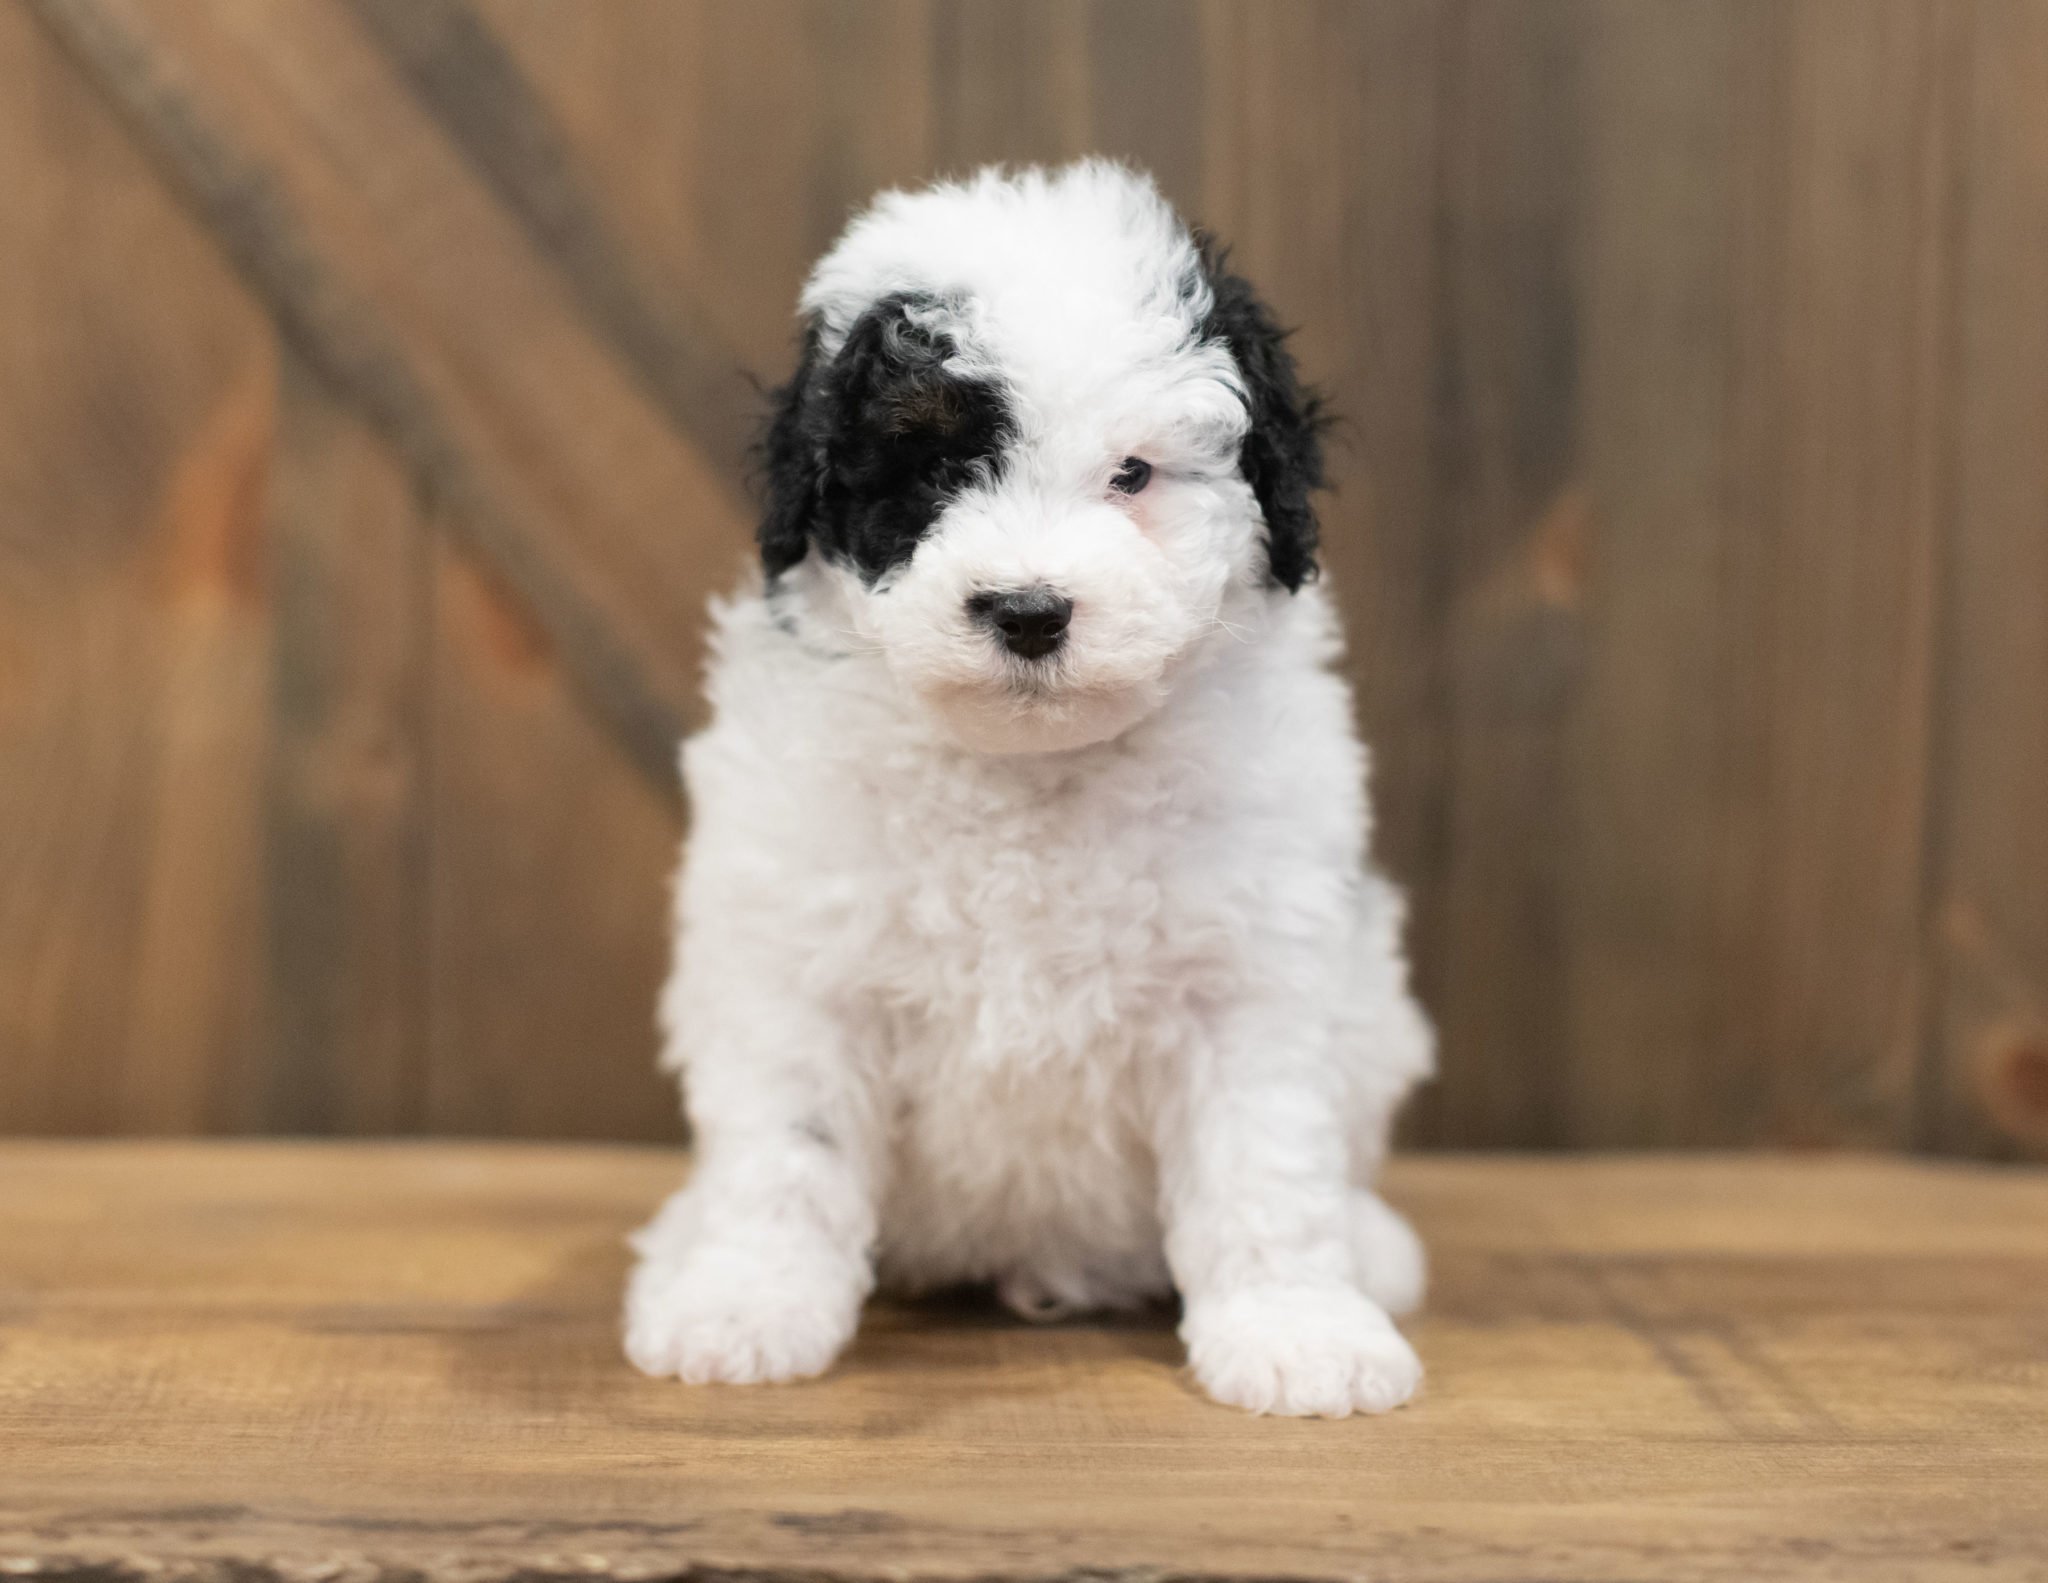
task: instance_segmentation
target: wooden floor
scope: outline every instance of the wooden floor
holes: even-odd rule
[[[851,1356],[823,1383],[767,1390],[690,1389],[639,1378],[619,1359],[614,1318],[627,1230],[679,1176],[677,1158],[651,1151],[510,1146],[0,1145],[0,1576],[312,1583],[565,1576],[787,1578],[1281,1577],[1398,1579],[2048,1577],[2048,1174],[1858,1160],[1422,1159],[1402,1163],[1389,1190],[1418,1220],[1437,1256],[1436,1297],[1413,1331],[1432,1373],[1424,1400],[1390,1418],[1333,1423],[1254,1420],[1204,1403],[1183,1380],[1169,1319],[1026,1330],[971,1299],[875,1310]]]

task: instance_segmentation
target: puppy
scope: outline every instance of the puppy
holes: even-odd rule
[[[691,1382],[778,1381],[819,1374],[846,1346],[870,1289],[986,1281],[1028,1319],[1131,1307],[1178,1291],[1193,1378],[1216,1400],[1256,1411],[1337,1416],[1396,1407],[1418,1388],[1420,1362],[1388,1318],[1421,1300],[1424,1256],[1411,1229],[1370,1190],[1398,1102],[1431,1065],[1431,1035],[1406,986],[1400,898],[1367,867],[1365,776],[1330,603],[1315,583],[1319,421],[1268,310],[1140,176],[1104,162],[886,194],[852,223],[804,288],[802,356],[767,429],[761,585],[716,608],[708,686],[715,719],[683,752],[693,825],[679,886],[676,967],[663,1001],[667,1065],[685,1079],[695,1174],[641,1234],[626,1306],[626,1351],[642,1370]]]

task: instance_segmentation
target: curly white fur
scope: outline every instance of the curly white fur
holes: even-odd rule
[[[709,684],[714,721],[683,754],[694,824],[678,894],[678,963],[663,1003],[668,1065],[683,1075],[698,1148],[693,1178],[644,1232],[626,1307],[627,1351],[642,1369],[695,1382],[782,1380],[822,1372],[850,1339],[871,1286],[988,1281],[1029,1318],[1132,1305],[1179,1290],[1193,1375],[1216,1399],[1258,1411],[1335,1415],[1395,1407],[1418,1387],[1421,1365],[1387,1316],[1421,1300],[1422,1247],[1371,1189],[1397,1103],[1430,1065],[1430,1034],[1406,987],[1398,896],[1366,866],[1365,772],[1327,600],[1314,585],[1292,596],[1265,578],[1258,507],[1234,463],[1248,415],[1232,358],[1192,335],[1188,235],[1145,179],[1093,163],[882,198],[817,268],[803,300],[832,339],[882,295],[919,285],[942,296],[961,363],[1002,378],[1019,430],[1003,467],[949,505],[907,563],[873,585],[817,556],[718,609]],[[1070,639],[1055,665],[1026,671],[960,613],[975,588],[1053,584],[1075,600]],[[1143,495],[1118,497],[1107,482],[1124,455],[1145,456],[1157,471]]]

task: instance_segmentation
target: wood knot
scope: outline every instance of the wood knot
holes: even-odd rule
[[[1578,609],[1584,597],[1592,533],[1592,502],[1586,490],[1571,484],[1557,494],[1531,532],[1527,548],[1527,575],[1530,589],[1538,603],[1563,610]]]
[[[205,609],[248,610],[260,608],[266,597],[267,509],[277,401],[275,368],[267,358],[247,369],[208,416],[169,480],[164,510],[163,573],[166,592],[175,604]]]
[[[488,568],[466,554],[453,557],[450,580],[464,616],[464,625],[478,648],[496,666],[508,673],[522,675],[545,673],[552,664],[554,645],[526,604]]]
[[[1992,1121],[2006,1134],[2022,1142],[2037,1145],[2048,1144],[2048,1029],[2007,1024],[1993,1030],[1984,1042],[1979,1062],[1980,1093]]]

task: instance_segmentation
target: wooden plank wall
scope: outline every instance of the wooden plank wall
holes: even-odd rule
[[[606,0],[12,0],[0,14],[0,806],[0,1131],[311,1131],[673,1136],[673,1103],[650,1073],[666,875],[681,821],[668,766],[693,702],[701,601],[745,562],[750,372],[779,375],[802,271],[865,194],[983,161],[1128,156],[1236,245],[1345,418],[1325,522],[1377,770],[1385,860],[1415,890],[1420,981],[1444,1031],[1444,1076],[1415,1111],[1418,1141],[1468,1146],[1871,1145],[2011,1156],[2048,1150],[2048,9],[2035,0],[1300,0]]]

